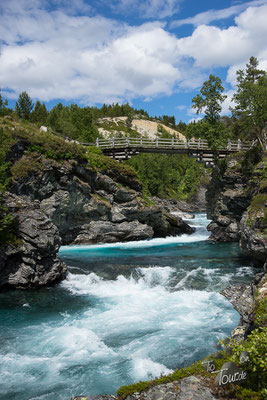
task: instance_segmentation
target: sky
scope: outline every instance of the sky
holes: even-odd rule
[[[177,122],[181,121],[189,122],[199,117],[192,108],[192,100],[211,73],[221,77],[227,98],[223,105],[222,115],[228,113],[236,83],[236,70],[244,68],[251,56],[257,57],[261,69],[267,70],[267,0],[238,1],[232,0],[23,0],[0,0],[0,85],[3,97],[8,99],[9,106],[13,107],[21,91],[27,91],[33,100],[44,101],[49,109],[60,101],[64,104],[76,103],[82,106],[100,106],[104,103],[128,103],[136,108],[145,110],[151,115],[174,115]]]

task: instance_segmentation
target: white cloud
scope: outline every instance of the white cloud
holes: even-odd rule
[[[197,27],[191,36],[179,40],[179,50],[180,54],[189,57],[193,57],[195,61],[195,65],[202,68],[215,67],[219,66],[222,67],[235,64],[249,59],[250,55],[258,56],[262,49],[266,49],[267,26],[266,22],[267,18],[267,5],[259,7],[251,7],[235,18],[236,26],[232,26],[227,29],[222,29],[213,26],[201,25]]]
[[[226,19],[233,16],[238,14],[243,11],[250,6],[262,5],[267,3],[267,0],[255,0],[252,1],[236,5],[223,9],[218,9],[216,10],[212,9],[198,14],[194,16],[179,20],[174,21],[169,25],[173,28],[181,26],[187,24],[191,24],[197,26],[205,24],[209,24],[214,21]]]
[[[177,109],[181,111],[185,109],[186,109],[186,105],[180,105],[176,107],[178,108]]]
[[[236,25],[225,29],[204,25],[198,26],[191,36],[179,39],[175,35],[168,32],[165,25],[159,22],[147,23],[140,26],[130,26],[125,23],[98,16],[75,15],[62,9],[62,5],[66,4],[66,0],[52,0],[59,5],[55,11],[48,11],[43,7],[49,3],[39,0],[12,0],[1,4],[0,25],[0,36],[2,43],[0,54],[0,88],[14,90],[13,95],[3,90],[5,97],[17,97],[22,90],[27,90],[31,96],[45,101],[56,99],[76,100],[88,104],[129,100],[139,97],[148,100],[160,95],[169,95],[180,90],[191,90],[201,86],[208,75],[208,71],[214,67],[229,67],[227,81],[234,86],[236,69],[243,67],[252,54],[260,60],[260,68],[267,69],[267,47],[265,38],[267,33],[267,6],[250,7],[235,18]],[[86,3],[82,0],[76,3],[79,9],[86,7]],[[149,3],[155,7],[166,3],[153,1]]]
[[[49,13],[44,10],[39,10],[34,14],[26,13],[15,23],[16,16],[10,13],[4,18],[0,28],[0,36],[5,43],[2,47],[0,58],[0,87],[14,89],[16,94],[26,89],[32,97],[48,101],[56,98],[73,99],[81,99],[84,103],[108,102],[134,98],[140,96],[149,97],[161,94],[170,94],[181,76],[176,64],[178,59],[177,52],[177,39],[163,29],[159,23],[145,24],[139,27],[134,27],[101,17],[76,17],[67,15],[60,11]]]
[[[194,123],[195,121],[195,123],[202,120],[202,118],[200,117],[193,117],[195,118],[191,118],[188,122],[189,123]]]

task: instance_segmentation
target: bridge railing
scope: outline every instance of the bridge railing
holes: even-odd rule
[[[201,138],[197,139],[192,139],[188,141],[180,139],[170,138],[157,138],[154,140],[149,139],[140,137],[141,138],[134,138],[124,137],[122,138],[117,138],[101,139],[97,138],[96,142],[96,146],[102,149],[123,148],[131,147],[136,148],[151,148],[172,149],[181,149],[204,150],[212,150],[209,146],[207,141]],[[235,152],[243,150],[247,150],[252,147],[253,143],[251,142],[241,142],[240,140],[234,141],[230,141],[225,145],[217,146],[216,150],[220,151],[224,151]]]

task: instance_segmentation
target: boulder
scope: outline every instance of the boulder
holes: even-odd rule
[[[15,244],[0,246],[0,288],[7,288],[11,287],[20,288],[38,287],[51,284],[59,281],[65,277],[66,271],[66,266],[59,258],[57,254],[61,241],[57,228],[40,208],[39,202],[30,203],[24,199],[8,192],[5,196],[5,200],[8,210],[13,216],[17,222],[15,232],[17,239]]]

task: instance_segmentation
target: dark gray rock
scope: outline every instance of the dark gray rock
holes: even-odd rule
[[[133,200],[137,197],[137,193],[135,191],[131,190],[126,190],[126,188],[119,188],[114,195],[114,201],[118,203],[125,203],[129,202]]]
[[[16,228],[17,243],[13,245],[0,246],[0,287],[5,288],[11,287],[18,288],[38,287],[54,283],[64,278],[66,271],[66,266],[59,258],[57,254],[61,241],[57,228],[40,208],[39,202],[29,203],[24,199],[13,194],[6,193],[5,197],[5,201],[9,211],[17,221]]]
[[[209,224],[207,228],[211,233],[210,239],[213,240],[225,242],[235,242],[240,240],[241,231],[240,227],[240,223],[243,213],[245,212],[251,201],[252,195],[247,186],[248,177],[243,174],[241,168],[235,160],[229,159],[227,161],[226,171],[222,173],[215,167],[211,181],[206,194],[207,202],[207,217],[213,221]]]
[[[62,240],[62,244],[107,242],[135,240],[186,233],[191,233],[195,231],[179,218],[170,215],[158,207],[145,207],[141,193],[130,188],[123,187],[109,176],[93,171],[74,161],[59,163],[53,160],[39,158],[42,163],[42,170],[32,172],[26,177],[14,181],[12,190],[30,200],[39,200],[41,209],[45,212],[57,227]],[[129,176],[129,180],[132,184],[136,178]]]
[[[242,217],[240,225],[241,231],[240,245],[242,249],[248,253],[252,256],[266,263],[267,257],[267,237],[263,229],[259,229],[257,226],[257,215],[255,215],[253,219],[253,223],[249,223],[249,218],[247,212],[245,212]]]
[[[241,316],[241,324],[249,325],[251,321],[253,316],[254,304],[254,298],[253,289],[251,285],[240,284],[242,285],[232,286],[222,290],[220,293],[230,301],[233,306]]]
[[[122,241],[141,240],[151,238],[153,235],[153,229],[149,226],[136,221],[118,223],[114,223],[109,221],[93,221],[89,223],[87,231],[86,230],[80,233],[75,239],[74,244],[106,243],[110,243],[118,241]]]

